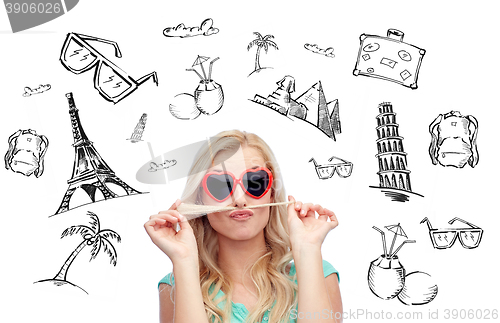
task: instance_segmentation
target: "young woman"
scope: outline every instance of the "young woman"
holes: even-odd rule
[[[287,205],[276,205],[249,209],[244,207],[273,203],[286,202],[285,192],[277,162],[268,145],[257,135],[234,130],[220,133],[205,148],[200,150],[190,172],[182,199],[183,203],[219,206],[234,206],[236,210],[213,213],[189,220],[176,210],[182,201],[177,200],[170,209],[153,216],[145,224],[145,228],[152,240],[172,261],[174,270],[159,282],[160,321],[180,323],[240,322],[341,322],[342,305],[338,281],[338,272],[326,261],[322,260],[321,246],[328,232],[338,225],[334,212],[320,206],[296,201],[290,195],[287,200],[295,202]],[[178,223],[181,230],[174,230]]]

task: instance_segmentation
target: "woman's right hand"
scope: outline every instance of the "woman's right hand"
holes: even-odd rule
[[[149,221],[144,224],[144,226],[153,243],[165,253],[173,262],[194,259],[198,260],[198,252],[196,240],[192,229],[186,218],[175,209],[180,205],[181,201],[177,200],[170,208],[169,210],[160,212],[156,215],[152,215]],[[174,227],[178,222],[180,226],[180,229],[177,233]]]

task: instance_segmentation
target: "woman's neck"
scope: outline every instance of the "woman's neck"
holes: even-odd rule
[[[244,272],[252,266],[257,260],[260,257],[267,252],[264,234],[263,232],[252,239],[248,240],[236,241],[220,235],[218,239],[219,243],[218,263],[223,272],[228,275],[233,283],[248,284],[252,282],[249,275],[249,271],[246,272],[245,277],[243,277]]]

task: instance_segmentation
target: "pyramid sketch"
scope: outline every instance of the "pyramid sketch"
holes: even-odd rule
[[[319,81],[313,85],[306,91],[295,99],[290,98],[295,91],[295,79],[291,76],[287,75],[277,82],[278,88],[267,97],[256,94],[252,102],[258,103],[274,110],[285,116],[292,116],[307,122],[318,128],[330,138],[336,140],[336,134],[341,134],[338,99],[327,102],[321,82]]]

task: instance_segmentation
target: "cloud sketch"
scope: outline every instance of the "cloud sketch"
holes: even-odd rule
[[[325,55],[323,56],[334,58],[335,56],[333,53],[334,49],[331,47],[324,49],[319,48],[319,46],[315,44],[311,45],[312,44],[305,44],[304,47],[305,48],[308,50],[318,54]]]
[[[201,35],[208,36],[219,33],[219,29],[213,27],[213,20],[210,18],[208,18],[203,21],[199,27],[187,27],[182,23],[174,27],[168,27],[163,30],[163,34],[167,37],[181,37],[181,38],[197,36]]]

